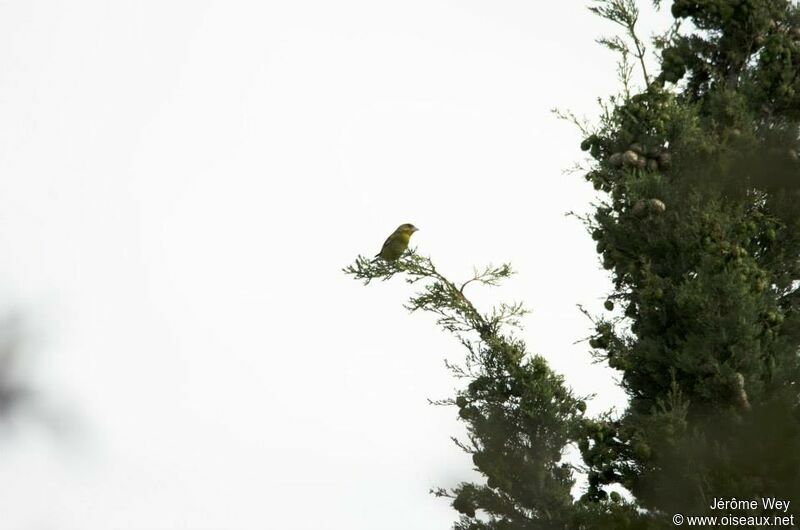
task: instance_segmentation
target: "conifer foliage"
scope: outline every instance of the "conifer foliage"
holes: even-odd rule
[[[800,361],[800,51],[800,6],[787,0],[676,0],[670,7],[676,23],[666,33],[646,41],[637,34],[638,9],[632,0],[596,0],[589,8],[620,26],[622,34],[599,41],[620,54],[621,93],[604,103],[596,126],[580,125],[586,137],[580,146],[591,158],[585,177],[602,194],[591,215],[585,219],[602,264],[611,274],[612,289],[589,344],[596,356],[618,372],[630,402],[623,414],[586,417],[584,400],[574,395],[540,357],[529,354],[507,325],[523,314],[520,306],[503,306],[489,315],[480,314],[464,295],[464,289],[440,275],[430,260],[411,252],[394,264],[376,263],[360,258],[346,271],[365,281],[405,273],[410,282],[423,285],[408,307],[435,312],[445,328],[457,334],[468,352],[466,366],[452,368],[470,382],[452,401],[468,428],[469,442],[459,442],[486,481],[435,492],[450,497],[460,515],[456,530],[672,528],[672,514],[709,514],[713,498],[755,499],[774,496],[800,505]],[[508,266],[476,273],[475,281],[492,284],[511,274]],[[577,470],[588,473],[588,487],[577,500],[570,495]],[[570,444],[577,446],[583,462],[571,462],[563,457]],[[650,46],[657,53],[659,70],[648,72]]]

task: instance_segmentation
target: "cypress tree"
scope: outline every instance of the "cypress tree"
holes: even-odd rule
[[[639,12],[633,0],[596,0],[589,9],[622,27],[621,35],[600,42],[620,54],[622,92],[604,102],[597,125],[579,124],[586,136],[580,146],[591,158],[585,177],[602,195],[585,222],[612,283],[604,315],[594,315],[595,331],[588,344],[595,356],[619,372],[630,403],[623,414],[586,417],[584,398],[575,395],[541,357],[528,353],[512,326],[524,311],[520,305],[504,305],[484,315],[464,296],[464,287],[440,275],[430,260],[412,251],[395,263],[373,262],[361,257],[345,271],[367,282],[401,273],[423,289],[412,297],[408,308],[436,312],[443,327],[456,334],[468,353],[465,365],[452,368],[470,382],[452,400],[468,429],[468,442],[459,442],[485,480],[434,491],[449,498],[460,515],[456,530],[671,528],[673,515],[788,515],[762,506],[754,510],[719,512],[710,507],[715,498],[759,499],[772,497],[800,504],[800,359],[800,72],[800,6],[786,0],[677,0],[670,5],[675,25],[651,41],[658,54],[658,68],[649,73],[646,46],[635,30]],[[486,269],[470,280],[492,285],[511,274],[509,266]],[[577,472],[586,472],[589,485],[579,499],[569,495]],[[574,443],[583,462],[569,461],[564,452]]]

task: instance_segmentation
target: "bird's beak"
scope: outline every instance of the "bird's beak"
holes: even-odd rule
[[[415,227],[413,228],[413,232],[419,231],[419,228]]]

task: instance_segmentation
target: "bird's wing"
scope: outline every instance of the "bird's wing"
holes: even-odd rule
[[[376,255],[376,257],[379,257],[390,244],[391,241],[394,235],[394,233],[387,238],[382,246],[381,250]]]

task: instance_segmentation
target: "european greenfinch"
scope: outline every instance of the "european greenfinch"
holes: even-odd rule
[[[419,229],[412,224],[406,223],[399,226],[386,240],[376,258],[380,258],[389,262],[395,262],[407,250],[411,235]]]

